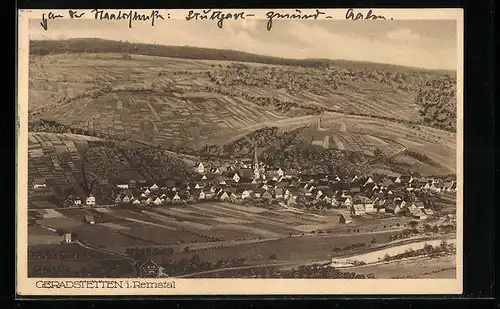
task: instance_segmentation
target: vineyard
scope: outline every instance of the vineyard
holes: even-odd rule
[[[164,146],[174,150],[189,148],[195,150],[214,140],[224,141],[241,133],[242,129],[267,124],[271,125],[294,118],[330,112],[385,119],[398,125],[415,126],[422,124],[454,132],[455,114],[446,110],[453,108],[454,80],[448,73],[406,69],[399,70],[354,66],[338,63],[325,66],[273,66],[251,63],[242,64],[229,61],[171,58],[147,55],[111,53],[72,53],[70,42],[62,49],[71,53],[51,53],[33,52],[30,61],[30,90],[29,109],[30,121],[51,120],[74,132],[78,130],[90,135],[136,140]],[[342,150],[344,143],[342,136],[330,136],[326,142]],[[39,50],[38,43],[47,48],[44,42],[32,41],[34,51]],[[446,115],[448,123],[444,127],[440,124]]]
[[[184,160],[168,152],[143,144],[118,141],[109,141],[94,137],[74,134],[30,132],[29,136],[28,151],[28,181],[30,188],[30,196],[40,195],[41,190],[35,190],[30,186],[36,178],[42,178],[53,188],[59,187],[84,186],[84,182],[90,182],[96,179],[109,180],[111,184],[124,179],[139,179],[150,180],[168,177],[172,179],[183,179],[190,173]],[[84,179],[84,172],[88,179]]]

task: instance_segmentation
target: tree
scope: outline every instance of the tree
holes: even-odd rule
[[[277,255],[275,253],[271,252],[268,257],[268,259],[272,261],[277,260]]]
[[[372,238],[371,243],[372,245],[377,243],[376,238]]]
[[[376,149],[374,152],[374,156],[375,158],[380,160],[381,159],[385,156],[384,155],[383,153],[380,149]]]
[[[183,250],[185,251],[183,252],[189,252],[190,251],[190,247],[189,246],[185,246]]]
[[[411,221],[410,223],[409,221],[409,226],[413,229],[417,227],[418,226],[418,222],[416,221]]]

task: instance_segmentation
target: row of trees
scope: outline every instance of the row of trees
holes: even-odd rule
[[[391,261],[420,256],[427,256],[431,258],[435,258],[452,254],[455,254],[455,246],[444,241],[438,246],[434,246],[427,244],[421,249],[414,250],[410,248],[410,249],[403,253],[397,254],[393,256],[386,254],[383,259],[385,261]]]
[[[64,265],[35,265],[29,266],[28,273],[28,277],[43,277],[66,278],[115,278],[127,276],[134,276],[136,272],[131,264],[124,262],[113,262],[104,264],[98,263],[87,264],[79,266],[72,264],[71,267]]]
[[[375,279],[375,274],[357,274],[353,272],[344,272],[326,264],[317,263],[312,265],[304,265],[288,270],[282,270],[275,266],[256,267],[252,268],[224,271],[200,275],[194,277],[201,278],[258,278],[303,279]]]
[[[209,261],[201,260],[199,255],[195,254],[189,259],[173,260],[167,257],[163,258],[160,264],[164,269],[165,273],[166,273],[172,276],[176,275],[180,275],[193,273],[225,268],[238,267],[244,266],[246,259],[244,258],[234,258],[226,260],[220,258],[216,263]]]

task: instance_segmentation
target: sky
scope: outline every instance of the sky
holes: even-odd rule
[[[229,20],[224,22],[223,28],[218,28],[215,21],[192,21],[178,20],[158,21],[154,27],[147,23],[133,22],[131,30],[127,21],[107,21],[90,19],[74,20],[49,20],[49,28],[46,32],[39,24],[40,20],[30,20],[30,39],[38,40],[45,39],[96,38],[176,46],[189,46],[235,50],[257,54],[299,59],[308,58],[337,59],[386,63],[431,69],[457,70],[457,37],[455,20],[388,20],[366,21],[328,20],[297,20],[293,21],[275,20],[271,31],[266,30],[266,20],[262,19],[239,21]]]

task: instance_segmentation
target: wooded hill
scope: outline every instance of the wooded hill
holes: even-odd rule
[[[99,39],[95,38],[74,38],[76,39],[58,40],[30,40],[30,54],[35,55],[43,55],[65,53],[119,53],[190,59],[219,60],[243,62],[250,62],[274,65],[278,65],[312,67],[324,67],[335,66],[350,69],[382,69],[392,71],[436,72],[438,74],[446,73],[454,76],[456,72],[440,70],[431,70],[387,64],[376,63],[357,61],[318,59],[290,59],[254,54],[231,50],[203,48],[187,46],[169,46],[154,44],[133,43],[129,42]]]

